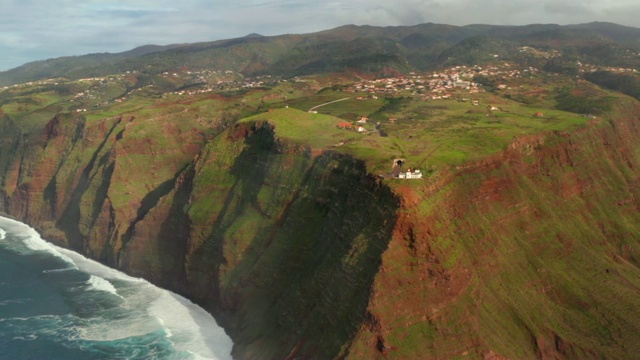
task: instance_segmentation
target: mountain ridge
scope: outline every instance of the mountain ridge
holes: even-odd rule
[[[458,26],[429,23],[410,26],[379,27],[364,25],[346,25],[314,33],[267,36],[248,35],[244,37],[189,44],[158,45],[146,45],[125,52],[93,54],[36,61],[0,73],[0,86],[49,78],[65,77],[71,79],[105,75],[127,71],[139,71],[155,73],[183,68],[202,69],[215,68],[242,72],[246,76],[265,74],[293,76],[310,74],[315,72],[336,71],[347,65],[374,73],[384,68],[395,67],[418,70],[427,70],[446,65],[442,60],[443,53],[470,38],[481,36],[509,41],[518,46],[530,45],[556,47],[577,60],[591,56],[587,47],[602,46],[616,46],[622,50],[629,49],[640,50],[640,29],[608,23],[594,22],[574,25],[540,24],[518,26],[474,25]],[[456,64],[473,65],[471,59],[456,59]],[[599,55],[605,65],[614,62]],[[639,61],[624,60],[635,66]],[[332,57],[340,57],[342,61],[333,61]]]

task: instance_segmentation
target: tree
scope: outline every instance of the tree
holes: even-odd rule
[[[473,82],[480,84],[488,91],[492,91],[496,90],[497,86],[497,84],[495,80],[488,77],[484,75],[477,75],[473,78]]]
[[[606,88],[619,91],[640,100],[640,79],[632,75],[622,74],[618,74],[607,71],[598,71],[584,75],[585,79],[598,85]]]

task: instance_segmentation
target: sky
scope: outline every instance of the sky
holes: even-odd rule
[[[113,0],[1,0],[0,9],[0,72],[33,61],[64,56],[103,52],[123,52],[147,44],[161,45],[207,41],[240,37],[252,33],[271,35],[314,32],[348,24],[384,26],[411,25],[429,22],[456,25],[481,24],[506,25],[521,25],[537,23],[573,24],[597,21],[606,21],[640,28],[640,1],[635,0],[357,0]]]

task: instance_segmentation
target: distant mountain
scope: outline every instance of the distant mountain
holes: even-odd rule
[[[0,72],[0,84],[5,85],[47,78],[62,77],[73,79],[134,70],[149,73],[155,73],[177,69],[216,69],[237,71],[246,75],[269,74],[291,76],[337,71],[351,68],[379,75],[387,71],[425,70],[452,64],[475,64],[495,60],[496,56],[506,60],[523,60],[516,49],[524,45],[556,50],[572,60],[581,60],[600,65],[640,67],[639,56],[631,56],[640,50],[640,29],[609,23],[595,22],[586,24],[572,25],[538,24],[522,26],[505,26],[483,25],[456,26],[430,23],[411,26],[381,27],[348,25],[316,33],[273,36],[251,34],[240,38],[198,43],[162,46],[148,45],[117,54],[103,53],[36,61],[5,72]]]
[[[618,43],[622,45],[637,47],[640,46],[640,29],[631,27],[623,26],[616,24],[604,22],[591,22],[593,23],[566,26],[567,28],[581,32],[584,34],[592,34],[600,36],[612,42]]]
[[[114,72],[116,69],[115,64],[121,63],[147,55],[156,52],[162,52],[182,45],[169,45],[165,46],[151,45],[145,45],[131,50],[115,54],[109,53],[98,53],[79,56],[70,56],[31,62],[7,71],[0,72],[0,85],[6,85],[27,82],[41,79],[63,77],[74,79],[82,78],[86,75],[102,75]]]

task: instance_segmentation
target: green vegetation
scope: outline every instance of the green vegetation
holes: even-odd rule
[[[558,103],[556,108],[561,110],[574,112],[580,114],[601,114],[612,109],[612,99],[607,97],[595,96],[577,93],[569,89],[562,89],[555,98]]]
[[[516,54],[517,43],[509,40],[482,35],[480,36],[474,36],[464,39],[450,48],[442,52],[439,57],[441,65],[467,65],[482,64],[492,62],[499,58],[507,60],[512,58],[513,54]]]
[[[329,61],[324,57],[349,47],[335,38],[329,45],[319,38],[291,48],[287,38],[254,38],[171,50],[171,56],[152,52],[143,58],[153,64],[148,72],[117,73],[85,80],[57,79],[9,87],[0,92],[0,210],[30,221],[53,240],[127,272],[186,295],[212,312],[233,338],[237,358],[467,358],[602,357],[627,358],[638,353],[638,262],[640,258],[637,171],[640,162],[635,121],[640,110],[635,100],[571,76],[547,73],[501,59],[514,44],[485,37],[472,37],[450,53],[457,62],[468,50],[472,59],[494,58],[486,67],[458,67],[381,79],[354,71],[288,78],[273,76],[248,77],[232,70],[176,70],[170,67],[200,54],[199,67],[236,59],[256,73],[265,73],[272,63],[299,73],[362,63],[373,72],[395,72],[386,66],[420,44],[454,42],[454,32],[433,24],[416,29],[441,32],[438,38],[395,33],[407,47],[389,57],[396,44],[387,39],[365,42],[360,57],[338,56]],[[421,169],[425,178],[413,181],[383,178],[397,158],[405,159],[405,168]],[[552,40],[561,35],[541,24],[537,29],[519,29],[518,37],[544,29]],[[263,58],[246,58],[256,47],[266,51]],[[531,58],[556,53],[532,49]],[[465,29],[475,34],[489,31],[476,25]],[[358,34],[359,26],[335,30]],[[229,54],[223,58],[207,57],[222,51]],[[611,74],[596,74],[608,82]]]
[[[516,61],[528,66],[546,67],[547,71],[576,75],[576,61],[597,65],[634,68],[640,66],[638,41],[640,30],[613,24],[591,23],[589,24],[561,26],[556,25],[500,26],[479,25],[459,26],[433,24],[393,27],[346,26],[316,33],[301,35],[255,36],[193,44],[166,46],[145,46],[118,54],[94,54],[37,61],[0,73],[0,85],[9,85],[51,78],[80,79],[127,72],[134,73],[159,87],[171,87],[171,80],[158,75],[188,69],[195,71],[214,69],[240,72],[246,76],[270,74],[291,77],[350,71],[362,72],[378,76],[390,76],[415,70],[432,70],[451,65],[484,65],[499,60]],[[536,47],[536,52],[524,53],[517,49],[523,46]]]
[[[551,78],[547,76],[516,80],[477,75],[473,80],[495,91],[468,94],[463,90],[452,89],[454,95],[450,99],[433,100],[422,92],[383,93],[373,97],[370,93],[352,92],[349,83],[333,82],[346,80],[337,76],[310,77],[287,81],[265,78],[259,84],[269,81],[270,87],[247,87],[233,74],[208,72],[218,90],[205,83],[194,83],[194,76],[205,75],[182,72],[162,75],[174,88],[167,90],[165,86],[155,87],[148,76],[140,74],[111,75],[104,78],[75,81],[60,80],[13,87],[0,93],[4,113],[14,119],[26,131],[37,131],[56,114],[65,112],[93,123],[101,123],[103,119],[134,118],[124,134],[126,141],[145,143],[145,152],[164,152],[174,148],[184,151],[165,136],[168,130],[197,137],[201,141],[239,120],[246,123],[265,119],[275,126],[277,136],[300,145],[307,145],[315,152],[334,150],[363,159],[372,173],[385,174],[389,172],[392,158],[406,158],[408,167],[422,167],[427,174],[449,167],[484,158],[505,149],[514,138],[543,131],[566,130],[589,120],[574,114],[599,114],[610,110],[612,102],[608,95],[585,83],[579,88],[570,91],[572,80],[562,77]],[[164,172],[153,171],[164,180],[181,167],[168,166]],[[145,155],[129,155],[127,163],[146,163]],[[497,85],[506,82],[510,84],[509,90],[498,90]],[[352,130],[338,128],[338,123],[351,123]],[[129,201],[130,196],[116,196],[120,204]],[[145,171],[122,163],[123,170]],[[369,120],[365,125],[357,123],[363,116]],[[164,162],[156,159],[149,162],[157,166]],[[363,126],[365,133],[355,131],[356,126]],[[384,90],[384,84],[377,84],[375,90]],[[125,186],[118,193],[128,193]],[[226,82],[219,81],[227,75]],[[157,186],[155,181],[147,186]],[[181,164],[189,158],[181,158]]]
[[[640,80],[637,76],[625,74],[617,74],[607,71],[597,71],[585,75],[585,79],[603,87],[613,90],[621,92],[640,100]]]
[[[615,199],[635,199],[638,193],[625,185],[636,176],[629,172],[624,157],[598,140],[600,136],[610,140],[626,142],[624,133],[613,134],[613,126],[604,123],[596,135],[588,132],[548,135],[536,151],[536,164],[545,174],[516,162],[500,162],[495,170],[488,167],[457,174],[448,185],[433,193],[426,187],[414,187],[422,201],[409,209],[414,219],[412,233],[419,234],[404,250],[408,259],[403,263],[385,263],[387,272],[379,279],[381,286],[394,284],[394,294],[403,294],[401,299],[392,298],[383,303],[377,302],[373,310],[380,322],[387,325],[384,337],[386,346],[391,349],[386,357],[399,359],[416,357],[453,358],[474,350],[478,336],[496,353],[509,358],[536,358],[541,351],[558,352],[569,358],[608,356],[625,358],[638,349],[636,344],[633,350],[615,344],[634,344],[637,324],[628,320],[638,303],[637,292],[638,280],[630,275],[638,272],[637,261],[638,213]],[[408,309],[413,302],[431,309],[424,312],[407,310],[401,313],[406,320],[398,322],[397,307],[385,308],[385,303]],[[431,336],[429,328],[456,341],[439,341]],[[411,280],[395,285],[399,279],[411,279],[427,273],[425,280]],[[568,142],[586,147],[579,150]],[[563,153],[567,155],[564,161],[558,159]],[[418,337],[424,342],[407,340]],[[547,346],[546,341],[561,345]],[[620,237],[611,234],[621,230]]]
[[[496,79],[493,79],[483,75],[478,75],[474,76],[473,81],[480,84],[488,91],[495,91],[498,85]]]
[[[290,109],[277,109],[264,114],[259,114],[242,120],[242,122],[253,122],[257,120],[267,120],[275,126],[275,130],[279,137],[286,139],[292,140],[301,145],[309,145],[313,148],[318,149],[327,149],[337,147],[341,143],[349,142],[355,140],[359,135],[356,133],[338,129],[336,125],[342,120],[333,116],[318,114],[312,114],[298,110],[289,108]]]
[[[577,76],[579,72],[578,66],[576,65],[575,61],[570,61],[566,59],[562,58],[553,58],[546,62],[542,69],[548,72],[556,73],[571,76]]]

